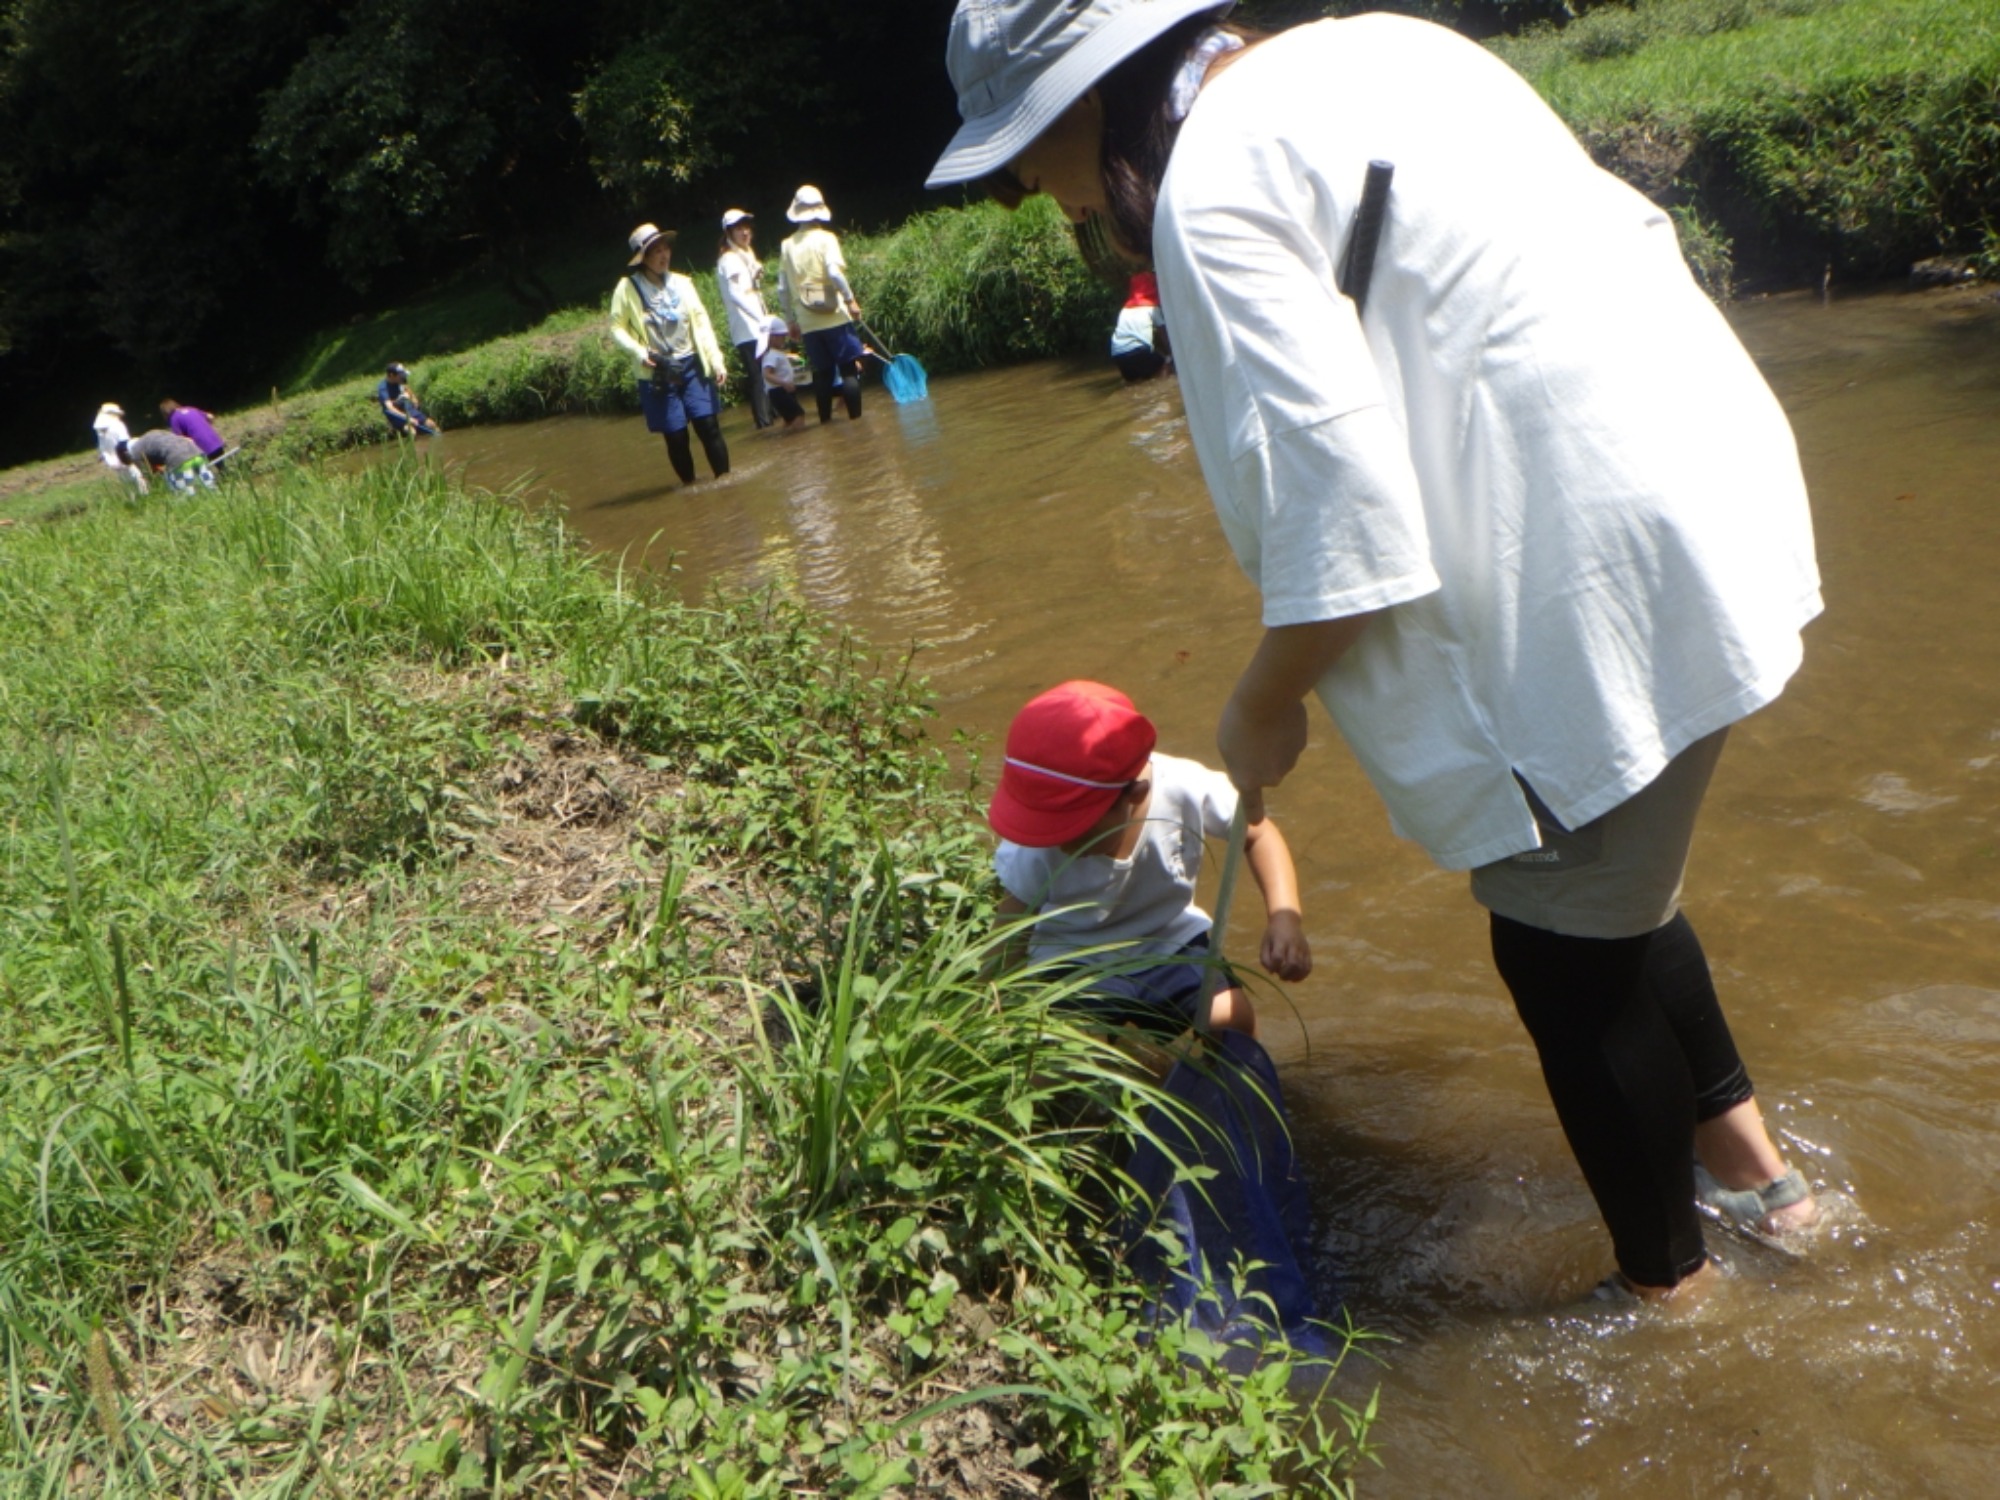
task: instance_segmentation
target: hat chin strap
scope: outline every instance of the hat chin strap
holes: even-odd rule
[[[1017,769],[1082,786],[1099,789],[1122,790],[1131,783],[1129,779],[1112,782],[1096,781],[1033,764],[1010,756],[1004,758],[1004,763]]]

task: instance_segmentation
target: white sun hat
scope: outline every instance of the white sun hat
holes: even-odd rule
[[[722,215],[721,226],[725,232],[732,228],[739,223],[754,220],[754,214],[739,208],[730,208]]]
[[[984,177],[1011,162],[1110,70],[1183,19],[1209,12],[1218,20],[1233,8],[1234,0],[1014,0],[960,0],[952,16],[946,66],[956,89],[963,124],[933,168],[925,186],[934,188]]]
[[[823,222],[830,218],[830,210],[823,195],[814,185],[806,184],[798,189],[787,211],[787,217],[792,223]]]

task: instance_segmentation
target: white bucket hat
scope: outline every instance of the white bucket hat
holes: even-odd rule
[[[627,240],[632,253],[627,266],[636,266],[640,264],[647,250],[655,243],[663,240],[671,245],[677,239],[677,231],[663,231],[651,223],[644,223],[634,229]]]
[[[739,208],[731,208],[725,212],[721,219],[721,227],[725,232],[732,228],[739,223],[754,220],[754,214]]]
[[[1110,70],[1183,19],[1211,11],[1219,18],[1233,8],[1234,0],[1018,0],[959,0],[953,15],[947,49],[947,68],[957,92],[962,125],[933,169],[925,186],[934,188],[984,177],[1011,162]]]
[[[823,222],[830,218],[830,210],[820,190],[810,184],[799,187],[787,211],[787,217],[792,223]]]
[[[110,414],[123,418],[125,415],[124,408],[115,402],[106,402],[99,408],[99,415]]]

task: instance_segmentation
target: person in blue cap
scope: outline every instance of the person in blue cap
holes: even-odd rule
[[[422,409],[410,381],[410,372],[402,363],[389,363],[376,391],[376,399],[394,436],[437,435],[440,429]]]
[[[1040,191],[1158,276],[1192,441],[1229,545],[1262,594],[1264,632],[1217,726],[1220,755],[1252,818],[1294,766],[1309,734],[1303,699],[1318,696],[1388,807],[1394,827],[1446,868],[1470,870],[1500,973],[1535,1044],[1559,1120],[1611,1233],[1621,1289],[1662,1299],[1712,1278],[1699,1205],[1765,1235],[1799,1232],[1818,1215],[1812,1189],[1772,1143],[1679,894],[1696,816],[1729,726],[1774,700],[1802,661],[1802,629],[1822,608],[1806,495],[1787,419],[1727,324],[1690,277],[1666,214],[1598,167],[1524,80],[1489,52],[1443,28],[1390,14],[1321,21],[1266,38],[1233,26],[1216,0],[959,0],[946,52],[963,119],[929,184],[985,182],[1005,201]],[[1394,164],[1365,316],[1338,277],[1371,162]]]

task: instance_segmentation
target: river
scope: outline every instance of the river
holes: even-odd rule
[[[1812,492],[1828,611],[1808,632],[1806,665],[1783,699],[1733,732],[1703,815],[1687,895],[1764,1106],[1794,1160],[1825,1185],[1831,1226],[1798,1262],[1717,1240],[1734,1277],[1685,1318],[1578,1311],[1576,1302],[1609,1267],[1609,1247],[1543,1093],[1532,1050],[1486,957],[1484,920],[1455,876],[1391,836],[1384,813],[1323,716],[1299,770],[1270,803],[1296,850],[1317,970],[1287,1000],[1259,1000],[1312,1180],[1323,1265],[1360,1323],[1382,1333],[1382,1470],[1362,1479],[1373,1496],[1972,1495],[2000,1485],[2000,747],[2000,304],[1989,292],[1745,304],[1731,315],[1793,417]],[[531,494],[558,494],[593,547],[672,576],[690,598],[714,584],[780,586],[893,652],[912,645],[940,695],[940,728],[984,734],[986,768],[1013,709],[1047,684],[1082,675],[1119,684],[1158,722],[1164,748],[1212,760],[1212,721],[1256,635],[1256,602],[1213,522],[1171,382],[1131,388],[1096,364],[1018,367],[933,383],[929,402],[898,408],[876,387],[862,423],[758,435],[732,412],[733,475],[680,492],[638,419],[574,419],[449,434],[437,451],[494,487],[532,474]],[[1238,903],[1230,950],[1255,952],[1255,896]]]

